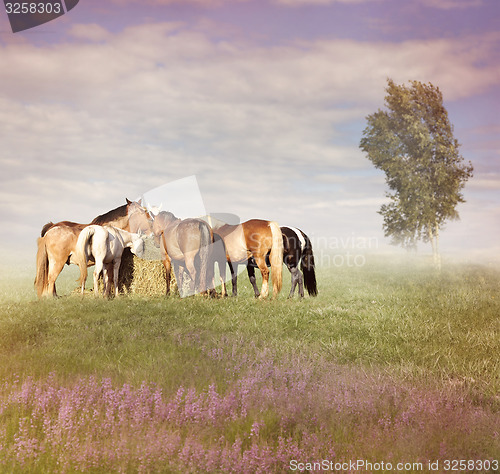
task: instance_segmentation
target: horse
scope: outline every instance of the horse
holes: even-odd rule
[[[252,219],[240,224],[234,225],[224,224],[213,231],[222,237],[226,248],[227,260],[230,265],[232,280],[232,295],[237,296],[237,265],[242,264],[248,265],[249,258],[253,258],[262,275],[262,284],[261,291],[257,296],[262,299],[267,297],[269,293],[269,271],[266,264],[266,257],[269,253],[269,259],[273,289],[273,297],[276,297],[281,290],[282,284],[283,240],[281,229],[276,222],[258,219]]]
[[[37,247],[35,287],[38,297],[47,296],[57,296],[55,283],[65,264],[75,263],[73,257],[77,240],[80,233],[87,224],[82,224],[69,221],[62,221],[55,224],[51,222],[47,223],[42,229],[41,234],[37,241]],[[110,211],[95,218],[89,225],[109,225],[132,232],[142,231],[148,233],[152,232],[151,216],[141,205],[141,201],[136,202],[126,199],[126,204]]]
[[[283,261],[287,267],[291,274],[291,289],[289,299],[294,296],[296,286],[298,285],[298,293],[300,297],[304,297],[304,285],[310,296],[317,296],[318,293],[315,272],[315,266],[312,245],[307,235],[299,229],[292,227],[281,227],[284,248]],[[259,292],[256,284],[255,273],[256,264],[254,259],[250,258],[247,266],[247,270],[249,278],[254,290],[255,296],[259,297]],[[266,262],[269,267],[269,257],[266,255]],[[299,262],[302,273],[298,268]]]
[[[225,246],[224,241],[220,235],[213,231],[213,242],[211,246],[211,250],[210,269],[213,276],[212,268],[213,270],[217,262],[219,272],[219,276],[221,285],[221,297],[227,297],[226,282],[226,263],[228,263],[232,274],[232,263],[227,261],[226,249]],[[215,288],[215,282],[213,277],[212,280],[212,288]]]
[[[93,257],[95,264],[93,275],[94,287],[94,296],[98,297],[98,280],[102,271],[103,273],[104,287],[103,292],[104,296],[109,296],[110,282],[109,274],[113,271],[113,281],[115,292],[115,297],[119,296],[118,281],[119,270],[123,253],[125,248],[129,248],[133,254],[142,257],[145,248],[144,239],[142,233],[133,233],[110,226],[90,225],[81,230],[77,240],[74,258],[80,268],[80,282],[82,295],[84,294],[85,284],[87,277],[87,263],[90,257]]]
[[[155,217],[153,223],[153,232],[156,243],[160,245],[163,263],[166,273],[166,294],[170,294],[170,280],[172,263],[176,272],[178,288],[181,293],[183,289],[183,276],[185,269],[191,278],[189,294],[196,292],[207,293],[209,282],[214,279],[211,268],[211,247],[214,241],[213,231],[209,225],[201,219],[191,218],[182,220],[178,218],[171,212],[161,211]]]

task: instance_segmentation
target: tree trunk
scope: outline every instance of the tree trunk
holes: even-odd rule
[[[428,229],[428,234],[429,240],[431,244],[432,248],[433,262],[435,266],[435,244],[432,226],[429,226]]]
[[[431,226],[428,227],[428,236],[432,247],[433,261],[433,265],[436,270],[439,271],[441,270],[441,261],[439,253],[439,228],[438,224],[435,224],[435,234],[433,231],[433,227]]]
[[[441,256],[439,250],[439,226],[436,222],[435,227],[435,243],[434,247],[435,255],[434,259],[435,263],[435,266],[438,271],[441,271]]]

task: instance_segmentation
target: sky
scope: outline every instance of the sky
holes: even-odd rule
[[[0,10],[0,255],[34,260],[40,228],[48,221],[70,220],[82,223],[164,184],[194,175],[207,213],[232,213],[241,219],[262,218],[303,229],[317,245],[340,251],[367,243],[371,250],[384,252],[390,242],[383,236],[382,219],[378,212],[388,190],[383,173],[377,170],[358,147],[368,115],[383,107],[388,77],[402,85],[413,79],[440,87],[463,157],[474,165],[474,174],[463,190],[465,202],[457,207],[461,220],[448,223],[441,234],[441,252],[481,258],[497,258],[500,253],[500,2],[496,0],[119,0],[81,0],[77,6],[59,19],[22,32],[12,33],[5,11]],[[428,244],[420,244],[421,252],[431,252]]]

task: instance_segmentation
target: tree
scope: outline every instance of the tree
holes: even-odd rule
[[[471,163],[466,164],[459,152],[459,144],[453,135],[453,127],[450,123],[440,89],[430,83],[424,84],[418,81],[410,81],[410,86],[398,85],[388,78],[385,101],[386,110],[380,110],[368,116],[360,146],[375,167],[384,171],[390,192],[386,193],[391,202],[382,206],[379,212],[384,218],[383,228],[386,237],[391,237],[391,243],[414,249],[418,240],[431,243],[435,267],[440,268],[439,235],[446,220],[460,218],[455,206],[465,201],[461,192],[468,178],[472,177],[473,167]]]

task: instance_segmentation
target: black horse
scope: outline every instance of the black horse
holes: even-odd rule
[[[310,296],[316,296],[318,293],[315,274],[315,266],[312,245],[307,235],[299,229],[288,227],[281,227],[283,238],[283,248],[284,246],[283,260],[291,274],[291,290],[288,298],[293,298],[297,284],[300,298],[304,296],[304,285]],[[249,278],[254,290],[256,298],[260,294],[256,285],[255,270],[257,267],[255,260],[250,258],[247,264],[247,270]],[[266,262],[269,267],[268,257]],[[298,267],[300,262],[300,271]]]

